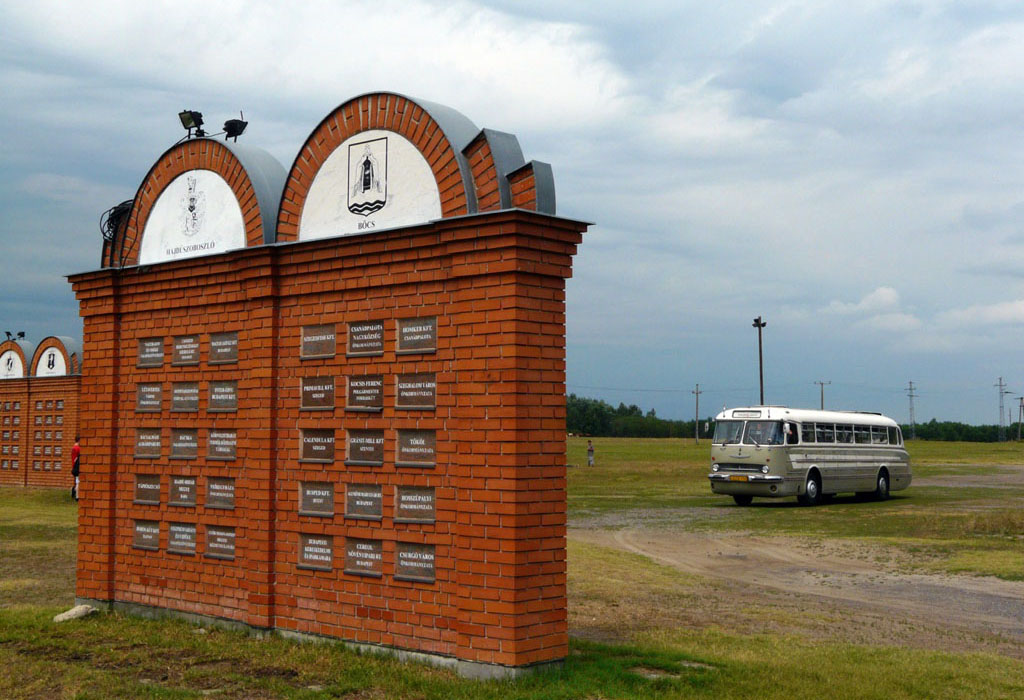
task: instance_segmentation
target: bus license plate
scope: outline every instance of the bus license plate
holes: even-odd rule
[[[737,482],[748,482],[748,479],[747,475],[730,475],[729,480]]]

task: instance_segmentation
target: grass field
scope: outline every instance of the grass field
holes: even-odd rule
[[[850,643],[790,632],[793,612],[756,601],[746,603],[759,623],[754,630],[718,620],[707,607],[712,584],[642,556],[572,539],[569,543],[569,602],[574,638],[565,668],[512,682],[470,682],[445,671],[350,652],[336,645],[299,644],[276,638],[256,639],[234,632],[200,629],[178,621],[151,622],[107,614],[57,626],[49,620],[73,601],[75,506],[64,491],[0,490],[0,697],[5,698],[255,698],[433,699],[440,698],[817,698],[824,694],[842,698],[1024,697],[1024,653],[959,653],[917,646]],[[872,541],[898,549],[905,565],[924,569],[994,575],[1010,581],[1024,579],[1023,488],[1015,483],[964,488],[947,485],[954,479],[1024,463],[1021,445],[910,444],[915,480],[925,481],[883,503],[857,503],[844,498],[820,508],[799,508],[784,501],[737,509],[728,498],[711,495],[707,482],[708,445],[676,440],[596,440],[597,465],[586,468],[585,440],[571,439],[569,449],[569,509],[571,525],[613,529],[635,522],[655,522],[657,527],[794,535],[822,541]]]

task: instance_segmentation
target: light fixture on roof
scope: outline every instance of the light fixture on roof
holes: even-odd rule
[[[25,332],[23,331],[21,331],[17,333],[17,338],[20,339],[24,339],[25,337]]]
[[[183,127],[188,130],[188,139],[193,136],[192,130],[195,129],[195,137],[202,137],[206,135],[202,129],[203,121],[202,113],[190,110],[185,110],[179,113],[179,118]]]
[[[9,331],[5,331],[7,338],[9,341],[13,339],[13,336],[11,332]]]
[[[237,143],[237,137],[244,132],[249,122],[244,121],[244,115],[240,110],[240,119],[230,119],[224,122],[223,130],[224,128],[225,140],[232,137]]]

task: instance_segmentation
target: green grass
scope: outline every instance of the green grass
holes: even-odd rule
[[[749,635],[747,629],[708,626],[713,611],[704,609],[707,582],[641,556],[569,540],[569,608],[574,634],[586,630],[589,638],[573,638],[565,668],[510,682],[473,682],[443,670],[355,653],[339,645],[302,644],[275,637],[258,639],[227,630],[200,630],[180,621],[147,621],[110,614],[55,626],[50,619],[72,603],[77,509],[64,491],[0,488],[0,687],[2,698],[325,698],[425,700],[436,698],[609,699],[616,698],[819,698],[823,693],[845,698],[1018,697],[1024,694],[1024,663],[996,654],[965,654],[834,642],[802,636],[796,614],[751,599],[743,608],[768,629],[798,630]],[[885,503],[864,503],[842,498],[827,506],[804,509],[783,501],[750,508],[734,508],[730,499],[712,495],[706,480],[709,444],[678,440],[596,440],[597,466],[586,468],[585,440],[572,439],[569,452],[569,510],[573,523],[604,517],[612,528],[644,512],[649,526],[678,526],[825,538],[869,539],[896,547],[927,569],[1024,579],[1022,489],[1011,488],[916,486]],[[1018,445],[915,443],[910,446],[916,478],[970,474],[1024,462],[1024,453]],[[600,643],[594,639],[619,640],[627,643]]]

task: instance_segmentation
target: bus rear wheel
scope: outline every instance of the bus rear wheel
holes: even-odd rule
[[[752,502],[752,496],[748,495],[733,495],[733,498],[737,506],[749,506]]]
[[[887,500],[889,496],[889,479],[888,474],[884,469],[878,473],[876,484],[876,488],[872,495],[875,500],[882,501]]]
[[[800,504],[807,506],[812,506],[820,504],[822,500],[820,477],[815,473],[808,475],[805,487],[805,493],[797,496],[797,499]]]

